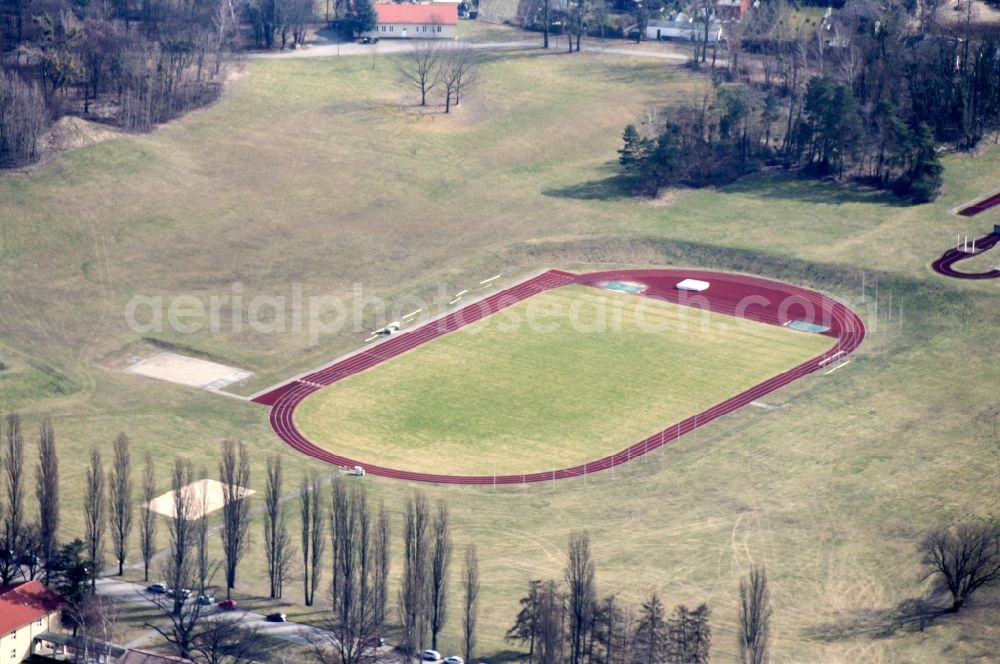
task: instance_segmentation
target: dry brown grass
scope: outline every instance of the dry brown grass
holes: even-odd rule
[[[24,411],[29,432],[43,414],[53,417],[63,457],[64,537],[81,532],[82,463],[89,446],[110,446],[119,429],[130,433],[137,459],[147,450],[162,459],[183,451],[199,466],[215,469],[224,436],[245,439],[254,461],[253,489],[261,490],[265,456],[279,454],[293,485],[313,466],[277,442],[260,407],[111,370],[104,360],[144,342],[124,326],[121,309],[133,294],[225,293],[238,280],[248,294],[285,292],[293,281],[313,292],[346,293],[357,280],[374,294],[429,293],[443,280],[457,290],[502,270],[510,277],[550,265],[583,268],[598,263],[693,263],[720,268],[738,265],[819,286],[847,299],[857,298],[861,270],[880,272],[883,324],[850,365],[830,376],[812,378],[770,395],[776,410],[743,409],[619,473],[526,488],[422,487],[452,505],[458,547],[476,540],[483,556],[483,653],[505,649],[501,636],[530,577],[560,576],[562,548],[571,529],[590,529],[601,588],[631,602],[657,588],[668,603],[708,601],[713,608],[716,661],[734,656],[735,595],[739,576],[751,560],[767,563],[776,603],[774,652],[781,662],[939,662],[996,660],[997,594],[985,593],[968,612],[917,631],[839,633],[827,626],[857,623],[924,593],[914,544],[926,528],[971,515],[987,517],[1000,511],[996,429],[979,420],[997,401],[1000,366],[988,360],[1000,341],[996,283],[961,284],[932,275],[928,265],[960,232],[983,233],[982,222],[948,216],[947,209],[995,187],[1000,151],[992,147],[979,157],[946,156],[946,195],[935,204],[902,208],[884,196],[782,177],[753,177],[717,191],[690,192],[664,208],[632,200],[610,179],[621,130],[650,104],[667,103],[704,88],[665,63],[588,55],[511,55],[490,60],[466,109],[447,121],[412,118],[400,110],[413,96],[401,90],[387,61],[372,72],[365,58],[256,63],[222,103],[149,136],[120,138],[65,154],[33,172],[0,179],[0,362],[0,406]],[[165,335],[160,340],[260,374],[266,382],[318,364],[359,345],[359,336],[344,333],[312,348],[305,334],[257,335],[245,331],[220,335]],[[366,477],[372,495],[396,513],[412,486]],[[259,595],[263,561],[256,554],[247,559],[237,588],[241,599]],[[884,322],[887,287],[904,293],[905,325],[896,335]],[[703,249],[663,252],[644,239]],[[296,586],[288,585],[289,614],[301,615]],[[457,629],[445,633],[444,649],[456,648]],[[160,463],[161,492],[169,471]]]

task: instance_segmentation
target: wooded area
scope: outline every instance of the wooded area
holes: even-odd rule
[[[762,5],[744,25],[730,27],[728,50],[721,55],[702,47],[690,60],[693,67],[711,66],[713,89],[700,104],[684,104],[665,110],[657,122],[626,128],[619,161],[640,195],[655,195],[663,187],[674,185],[699,186],[724,183],[768,165],[799,169],[806,174],[840,179],[851,178],[918,202],[935,199],[941,186],[941,167],[937,154],[940,145],[970,151],[1000,126],[1000,56],[997,27],[965,22],[943,24],[901,3],[856,2],[808,31],[784,32],[763,27],[769,18],[779,22],[781,1]]]
[[[0,5],[0,168],[28,165],[40,156],[40,139],[53,120],[69,114],[108,124],[130,132],[144,132],[187,111],[211,102],[220,95],[231,55],[242,49],[294,48],[303,42],[306,28],[315,18],[312,0],[209,0],[203,3],[186,0],[111,0],[98,3],[87,0],[1,0]],[[346,3],[337,2],[336,11],[346,11]]]

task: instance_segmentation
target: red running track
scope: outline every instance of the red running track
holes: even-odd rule
[[[976,280],[1000,278],[1000,269],[994,269],[986,272],[976,273],[969,273],[956,271],[952,267],[955,263],[972,257],[993,247],[1000,242],[1000,233],[995,232],[973,241],[977,249],[975,254],[965,252],[955,248],[950,249],[932,264],[932,269],[939,274],[959,279],[969,279]]]
[[[861,344],[866,331],[859,317],[843,305],[819,293],[772,280],[722,272],[674,269],[603,271],[579,275],[554,269],[385,341],[254,398],[255,402],[272,406],[270,422],[277,435],[296,450],[324,462],[347,467],[364,466],[366,473],[411,481],[462,484],[512,484],[547,481],[577,477],[626,463],[685,435],[849,354]],[[778,326],[797,319],[829,327],[824,334],[836,341],[829,350],[669,427],[614,454],[581,465],[533,473],[511,475],[463,476],[424,473],[383,467],[336,454],[316,446],[297,430],[293,420],[294,409],[310,394],[337,381],[371,367],[543,291],[572,283],[598,287],[609,279],[641,283],[647,288],[641,295]],[[712,285],[700,294],[677,290],[674,285],[685,277],[709,281]]]
[[[967,217],[972,217],[994,206],[1000,205],[1000,191],[990,197],[959,210],[958,214]]]

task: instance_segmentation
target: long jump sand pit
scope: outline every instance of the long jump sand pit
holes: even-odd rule
[[[181,489],[183,498],[189,501],[190,518],[200,518],[222,508],[225,503],[222,483],[212,479],[204,479],[192,483]],[[170,491],[155,498],[149,503],[148,508],[157,513],[169,518],[175,518],[175,491]],[[246,498],[254,494],[254,491],[240,486],[236,493],[242,498]]]
[[[126,372],[177,384],[218,392],[227,386],[252,376],[252,372],[201,359],[186,356],[165,350],[149,358],[138,361],[125,369]]]

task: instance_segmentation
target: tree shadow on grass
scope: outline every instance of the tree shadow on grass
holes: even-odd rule
[[[489,657],[489,661],[495,663],[522,661],[527,658],[527,654],[523,652],[509,649],[505,650],[499,651]]]
[[[601,169],[609,174],[607,177],[558,188],[542,190],[543,195],[551,197],[566,198],[577,200],[618,200],[632,197],[629,179],[615,172],[615,165],[607,164]]]
[[[857,203],[890,207],[905,207],[909,204],[888,192],[850,182],[839,182],[827,179],[819,179],[796,173],[769,173],[746,177],[719,189],[720,193],[742,194],[764,199],[781,199],[816,204],[838,205],[842,204]]]
[[[597,80],[618,84],[650,86],[654,88],[658,85],[667,85],[677,82],[679,78],[677,67],[664,66],[664,61],[636,61],[622,62],[621,57],[615,54],[611,54],[608,60],[595,60],[582,61],[581,67],[586,67],[587,71]]]
[[[903,601],[893,608],[855,610],[841,619],[806,629],[805,634],[812,638],[825,641],[849,640],[863,635],[872,638],[889,638],[900,632],[921,632],[943,616],[952,614],[946,609],[932,605],[922,599],[911,598]]]

